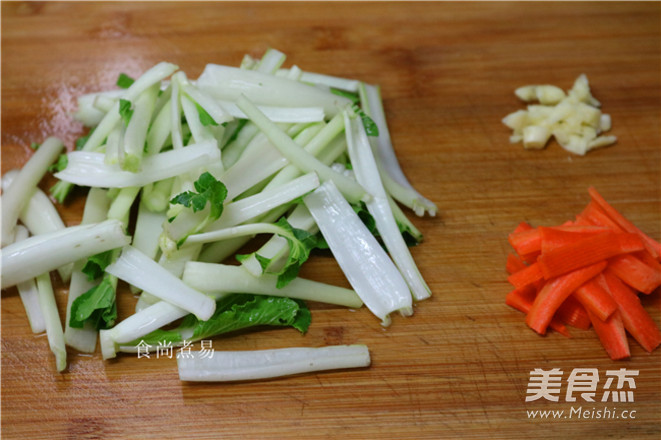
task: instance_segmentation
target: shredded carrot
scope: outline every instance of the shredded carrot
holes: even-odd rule
[[[526,324],[537,333],[544,334],[549,327],[569,337],[566,325],[586,330],[593,327],[610,358],[614,360],[631,357],[627,336],[628,331],[648,353],[661,345],[661,330],[640,303],[638,292],[649,294],[661,288],[661,245],[643,232],[605,201],[594,188],[590,188],[590,202],[576,218],[556,226],[541,226],[534,228],[527,222],[521,222],[507,238],[515,252],[508,255],[506,266],[509,282],[515,287],[506,297],[506,304],[526,314]]]
[[[510,275],[515,273],[526,268],[527,267],[523,261],[520,257],[510,252],[507,257],[506,266],[506,270]]]
[[[512,290],[506,297],[506,304],[515,309],[527,314],[532,306],[536,294],[536,290],[530,286]],[[559,319],[554,317],[549,324],[549,327],[566,337],[571,337],[571,335],[566,327]]]
[[[519,271],[512,274],[508,277],[508,281],[516,288],[520,288],[537,282],[543,280],[543,274],[538,263],[532,264]]]
[[[529,313],[526,318],[526,324],[538,333],[544,334],[549,323],[560,306],[573,292],[583,284],[598,274],[606,267],[607,263],[603,261],[583,268],[572,271],[547,282],[538,294]]]
[[[624,282],[638,291],[649,294],[661,285],[661,265],[653,259],[644,261],[636,255],[632,254],[625,254],[614,257],[609,260],[609,266],[615,275],[616,275]],[[644,258],[644,253],[639,253]]]
[[[554,316],[554,320],[556,318],[568,325],[583,330],[588,330],[591,326],[591,321],[585,309],[572,295],[567,298],[559,308]]]
[[[542,254],[537,261],[545,279],[551,279],[579,268],[602,261],[620,254],[642,250],[643,246],[641,239],[635,234],[603,232]]]
[[[615,273],[609,267],[604,273],[604,278],[611,294],[618,305],[618,309],[626,329],[646,351],[651,352],[661,344],[661,332],[653,320],[643,307],[637,294],[629,287],[622,282]]]
[[[598,204],[607,215],[625,231],[638,234],[644,241],[649,252],[658,260],[661,255],[661,244],[653,239],[643,232],[630,221],[624,217],[621,213],[611,206],[597,191],[594,187],[590,187],[588,191],[593,201]]]
[[[576,290],[573,295],[587,310],[596,316],[602,321],[606,321],[618,308],[617,304],[607,290],[608,288],[602,274],[600,273],[592,279],[585,283]]]
[[[602,345],[612,360],[616,360],[625,359],[630,357],[630,351],[622,319],[618,310],[606,320],[602,321],[588,309],[588,315],[589,315],[594,329],[597,334]]]
[[[541,244],[540,249],[543,254],[547,253],[561,247],[566,246],[599,233],[608,232],[608,228],[599,227],[590,225],[590,226],[553,227],[539,227],[540,239]]]

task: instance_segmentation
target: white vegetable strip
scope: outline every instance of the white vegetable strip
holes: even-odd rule
[[[159,84],[155,84],[139,95],[135,103],[133,113],[126,129],[123,140],[123,148],[125,155],[124,169],[129,171],[136,172],[140,169],[140,163],[142,159],[147,132],[151,121],[155,103],[159,89]]]
[[[259,105],[258,108],[272,121],[278,123],[290,123],[313,122],[319,122],[324,120],[325,116],[323,107],[280,107]],[[243,119],[247,118],[246,114],[232,101],[222,100],[218,100],[218,103],[231,115],[236,118]]]
[[[364,88],[361,92],[361,103],[366,113],[371,117],[378,127],[379,135],[371,141],[376,150],[377,161],[385,187],[396,200],[412,209],[419,216],[423,216],[426,211],[432,216],[436,215],[437,209],[436,205],[417,192],[409,182],[401,169],[393,148],[379,91],[375,85],[364,84]]]
[[[112,249],[123,246],[129,242],[129,238],[124,235],[122,223],[116,220],[108,220],[97,224],[73,226],[56,232],[32,237],[4,248],[2,252],[2,289],[6,288],[66,264]]]
[[[167,220],[165,210],[158,212],[154,212],[149,209],[142,200],[139,205],[132,245],[137,249],[150,258],[155,260],[159,250],[159,237],[162,230],[163,222]]]
[[[363,125],[356,118],[352,118],[345,112],[345,124],[347,137],[348,151],[356,178],[374,197],[365,204],[372,215],[375,221],[377,229],[391,257],[406,281],[415,299],[419,301],[430,297],[431,292],[420,273],[406,244],[400,232],[389,203],[387,194],[382,184],[376,162]]]
[[[289,161],[281,155],[279,151],[269,143],[260,151],[250,154],[245,154],[230,168],[220,178],[226,186],[228,191],[227,199],[232,200],[236,197],[277,172],[289,164]],[[296,136],[294,141],[301,146],[306,146],[321,129],[321,124],[315,124],[305,129]]]
[[[31,198],[34,191],[38,184],[46,173],[51,164],[55,161],[64,147],[62,141],[53,137],[46,139],[19,172],[12,184],[2,196],[2,208],[1,243],[3,247],[13,242],[14,238],[14,229],[21,211]]]
[[[154,84],[158,83],[169,76],[179,68],[176,65],[164,62],[161,62],[148,70],[129,87],[123,94],[121,98],[131,101],[135,100],[135,98]],[[91,134],[83,147],[83,151],[93,151],[102,144],[103,141],[115,127],[121,118],[119,111],[119,100],[109,112],[108,111]]]
[[[300,77],[300,81],[334,88],[351,92],[357,92],[361,81],[322,74],[303,71]]]
[[[151,155],[158,154],[161,150],[170,134],[172,123],[171,119],[172,103],[169,99],[163,106],[153,121],[146,138],[147,146],[145,153],[145,155]]]
[[[176,306],[166,301],[159,301],[146,308],[141,311],[130,316],[108,331],[113,341],[119,343],[127,343],[143,336],[189,314],[187,310]]]
[[[389,314],[398,310],[404,314],[412,314],[412,299],[408,286],[394,264],[382,248],[332,182],[326,182],[313,192],[304,198],[304,202],[310,211],[337,261],[353,288],[368,308],[387,325],[390,321]]]
[[[233,119],[232,115],[228,114],[223,107],[222,107],[212,98],[202,93],[194,86],[188,82],[181,84],[184,93],[204,109],[218,125],[231,121]]]
[[[119,258],[106,268],[106,272],[135,286],[194,314],[201,320],[206,320],[210,318],[215,310],[215,300],[185,285],[181,280],[170,273],[157,263],[131,246],[125,246]]]
[[[181,356],[177,358],[180,381],[232,381],[264,379],[311,372],[337,369],[366,367],[370,365],[370,355],[367,347],[363,345],[346,345],[315,348],[306,348],[300,347],[279,349],[248,351],[215,351],[212,357],[200,352],[193,352],[191,357]]]
[[[195,142],[210,141],[215,140],[214,134],[208,126],[204,126],[200,121],[198,111],[193,101],[185,95],[181,95],[181,104],[186,120],[191,131],[192,137]]]
[[[315,171],[319,176],[322,181],[332,180],[342,192],[350,201],[355,202],[362,200],[369,200],[370,196],[362,187],[353,180],[335,172],[297,144],[273,123],[260,112],[247,98],[243,96],[238,99],[237,104],[264,133],[281,153],[285,157],[293,164],[305,172]]]
[[[46,325],[46,331],[50,348],[55,356],[57,370],[60,372],[66,369],[67,363],[66,355],[67,356],[62,326],[59,316],[58,311],[50,278],[50,274],[47,272],[40,275],[36,278],[40,304],[44,317]]]
[[[254,277],[242,267],[210,263],[187,262],[182,279],[188,285],[196,289],[217,297],[232,293],[249,293],[293,298],[321,302],[355,308],[362,307],[362,301],[353,290],[317,282],[301,278],[296,278],[282,288],[276,288],[277,276],[268,274],[258,277]]]
[[[82,328],[74,328],[69,325],[71,314],[71,308],[74,301],[80,296],[97,284],[88,280],[87,275],[81,271],[87,261],[83,259],[75,263],[69,288],[64,335],[66,344],[83,353],[92,353],[95,351],[98,332],[90,322],[85,322]],[[107,213],[110,205],[110,199],[107,194],[106,190],[99,188],[90,188],[86,201],[83,213],[81,224],[92,224],[103,221],[107,217]]]
[[[216,162],[220,160],[220,151],[214,141],[190,145],[185,148],[169,151],[144,158],[142,162],[142,168],[141,172],[133,173],[123,170],[117,165],[108,165],[104,163],[103,154],[90,152],[74,151],[68,154],[69,165],[62,171],[55,175],[58,179],[81,185],[93,187],[118,188],[133,186],[141,186],[192,171],[211,162]]]
[[[32,196],[22,209],[19,215],[19,220],[25,225],[32,235],[38,235],[63,229],[66,227],[57,210],[49,198],[40,188],[36,187]],[[19,170],[11,170],[2,175],[2,184],[3,192],[7,190],[19,172]],[[72,265],[68,264],[57,269],[63,282],[68,282],[70,278],[72,269]]]
[[[20,297],[25,309],[27,317],[33,333],[40,333],[46,330],[46,326],[44,316],[41,309],[39,298],[39,292],[37,288],[35,280],[32,278],[16,285]],[[19,242],[28,238],[28,230],[19,224],[16,229],[16,242]]]
[[[222,100],[237,101],[242,94],[258,105],[265,105],[287,107],[323,107],[326,114],[332,116],[336,114],[339,108],[351,103],[348,99],[300,82],[254,71],[219,65],[208,64],[197,82],[197,87],[202,91],[208,93],[216,99]]]
[[[281,186],[267,191],[263,191],[258,194],[227,204],[220,218],[204,230],[208,232],[213,230],[225,228],[242,223],[265,213],[276,207],[300,197],[313,190],[319,186],[319,179],[315,173],[308,173]]]
[[[274,74],[280,67],[284,62],[286,58],[286,55],[280,51],[272,48],[268,48],[259,62],[257,64],[254,69],[259,72],[269,74]]]
[[[182,112],[180,104],[181,84],[182,81],[181,76],[185,76],[182,72],[178,72],[173,75],[171,84],[172,88],[172,93],[170,101],[170,116],[171,120],[170,127],[170,134],[173,147],[175,150],[183,148],[183,144],[181,120],[181,114]]]
[[[95,106],[96,98],[100,96],[115,100],[124,94],[125,90],[114,90],[110,91],[98,92],[81,95],[77,100],[77,110],[73,117],[87,127],[91,127],[97,125],[103,118],[106,112],[98,110]]]

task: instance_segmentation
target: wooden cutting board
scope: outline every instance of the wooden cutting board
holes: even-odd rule
[[[246,52],[259,57],[269,46],[287,52],[289,66],[381,84],[393,140],[402,166],[414,186],[438,204],[439,216],[412,219],[425,235],[425,242],[412,250],[434,297],[417,305],[413,318],[396,317],[387,329],[366,311],[312,305],[313,323],[305,337],[290,329],[249,332],[213,340],[214,350],[251,349],[360,343],[370,346],[371,368],[304,375],[275,380],[228,384],[192,384],[179,382],[174,358],[142,359],[127,354],[105,363],[99,353],[87,357],[70,350],[68,371],[57,374],[45,335],[32,336],[15,288],[2,293],[2,434],[5,439],[216,438],[276,439],[291,438],[431,438],[659,438],[661,427],[661,350],[649,355],[632,340],[632,359],[610,362],[593,331],[574,330],[572,340],[553,333],[541,338],[526,327],[523,315],[505,306],[507,234],[523,219],[534,225],[554,225],[571,218],[587,204],[591,184],[650,236],[661,240],[660,201],[660,3],[284,3],[98,3],[2,2],[2,172],[21,165],[31,153],[29,145],[51,135],[62,137],[69,148],[84,129],[71,118],[79,94],[113,87],[120,71],[135,76],[163,59],[177,64],[194,79],[207,63],[238,65]],[[580,73],[586,73],[604,111],[612,116],[617,145],[579,157],[565,152],[554,141],[544,151],[529,151],[508,142],[509,132],[499,120],[522,105],[512,93],[517,86],[544,82],[568,89]],[[559,401],[525,401],[532,369],[563,370]],[[600,402],[609,370],[638,371],[633,402]],[[583,368],[596,369],[600,376],[597,402],[566,400],[569,374]],[[302,276],[346,287],[346,281],[333,260],[319,255],[309,262]],[[68,225],[79,223],[85,194],[76,192],[70,202],[57,208]],[[528,417],[528,411],[551,410],[570,412],[580,407],[594,415],[549,419]],[[656,322],[661,323],[659,291],[642,299]],[[128,316],[136,299],[124,288],[119,297],[120,315]],[[67,289],[55,278],[57,302],[63,317]],[[595,416],[605,406],[613,415]]]

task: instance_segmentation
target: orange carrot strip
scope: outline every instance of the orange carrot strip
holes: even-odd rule
[[[516,288],[520,288],[534,283],[538,281],[543,280],[543,275],[540,268],[539,263],[535,263],[513,274],[508,277],[508,281]]]
[[[538,228],[540,236],[541,246],[541,252],[544,254],[555,249],[562,247],[592,236],[598,233],[608,232],[608,229],[595,226],[574,226],[570,227],[540,227]]]
[[[609,217],[621,227],[625,231],[638,234],[644,241],[649,252],[657,259],[659,259],[661,252],[661,244],[653,239],[643,232],[627,219],[618,211],[609,204],[597,191],[594,187],[590,187],[588,190],[592,200],[596,202]]]
[[[533,229],[533,228],[529,223],[525,222],[520,222],[514,230],[513,233],[515,233],[527,230]]]
[[[541,237],[539,228],[535,228],[511,233],[508,237],[508,240],[510,244],[519,255],[523,255],[538,252],[541,250]]]
[[[579,287],[602,271],[608,264],[604,261],[579,269],[573,271],[553,279],[547,282],[538,294],[531,309],[526,318],[526,323],[537,333],[544,334],[549,323],[555,313],[564,301]]]
[[[618,310],[614,313],[605,321],[601,320],[589,310],[588,311],[593,326],[603,346],[611,359],[616,360],[625,359],[630,357],[630,351],[622,319]]]
[[[591,326],[591,321],[585,309],[572,295],[567,298],[559,308],[554,316],[554,320],[556,318],[568,325],[583,330],[588,330]]]
[[[620,254],[638,251],[644,248],[641,240],[636,234],[603,232],[595,235],[553,250],[541,255],[537,260],[544,278],[548,280],[582,267],[602,261]]]
[[[512,253],[507,256],[506,266],[506,270],[510,275],[524,269],[527,267],[523,261],[520,257]]]
[[[508,293],[506,297],[506,304],[515,309],[527,314],[532,306],[536,294],[536,290],[530,286],[528,286],[521,289],[515,289]],[[565,325],[557,318],[553,318],[549,324],[549,327],[566,337],[572,337]]]
[[[579,215],[578,217],[582,219],[587,223],[598,226],[606,227],[617,232],[627,232],[622,228],[604,212],[596,202],[591,201]]]
[[[608,288],[602,274],[598,274],[597,276],[585,283],[576,290],[573,295],[587,310],[603,321],[607,320],[609,316],[615,312],[618,308],[617,304],[607,290]]]
[[[618,276],[622,281],[636,290],[646,294],[650,294],[661,285],[661,265],[650,256],[646,262],[637,255],[641,255],[643,258],[646,253],[628,254],[620,255],[609,259],[609,266],[614,274]]]
[[[618,305],[618,309],[626,329],[646,351],[651,352],[661,344],[661,332],[654,321],[643,307],[638,296],[630,287],[625,285],[608,267],[604,272],[604,277],[610,292]]]

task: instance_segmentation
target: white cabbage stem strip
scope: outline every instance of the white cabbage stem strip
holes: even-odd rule
[[[356,118],[352,118],[345,112],[345,124],[347,137],[348,151],[355,175],[359,183],[371,193],[373,198],[365,204],[375,221],[377,229],[391,257],[409,286],[415,299],[419,301],[431,297],[431,292],[420,273],[402,236],[390,206],[385,188],[381,182],[376,162],[363,125]]]
[[[29,199],[21,211],[18,218],[33,236],[52,232],[60,230],[66,227],[57,210],[49,198],[40,188],[36,187],[33,194]],[[19,172],[19,170],[11,170],[2,175],[2,184],[3,192],[7,190]],[[68,282],[71,276],[73,266],[69,264],[57,269],[63,282]]]
[[[135,173],[122,170],[118,164],[110,165],[104,163],[104,154],[84,151],[75,151],[68,153],[68,166],[54,176],[58,179],[75,184],[92,187],[119,188],[134,186],[144,186],[148,184],[189,172],[214,162],[220,161],[220,152],[214,140],[187,146],[186,148],[177,149],[146,157],[142,160],[141,171]]]
[[[95,224],[74,226],[52,233],[31,237],[21,242],[10,245],[2,250],[2,289],[6,288],[62,266],[93,255],[128,244],[129,238],[125,235],[122,223],[116,220],[108,220]]]
[[[378,87],[362,83],[360,88],[361,96],[361,104],[364,110],[378,126],[379,135],[371,141],[376,150],[377,162],[385,187],[392,196],[401,203],[410,208],[420,217],[426,212],[435,217],[437,209],[435,204],[417,192],[405,176],[400,166],[394,151],[387,124],[384,110]]]
[[[196,315],[201,320],[208,320],[215,311],[215,301],[206,295],[187,286],[178,278],[173,275],[164,268],[132,246],[125,246],[122,250],[120,257],[106,268],[106,272],[117,277],[138,288],[148,292],[185,310]]]
[[[73,303],[78,297],[86,292],[98,283],[89,281],[86,274],[81,271],[87,261],[83,259],[74,263],[74,270],[71,277],[67,302],[67,306],[66,319],[64,327],[64,336],[66,344],[83,353],[92,353],[95,351],[98,332],[90,322],[85,322],[82,328],[74,328],[69,325],[71,314],[71,308]],[[92,224],[103,221],[107,216],[111,201],[106,190],[99,188],[90,188],[86,201],[83,213],[81,224]]]
[[[21,212],[32,196],[35,189],[48,170],[50,166],[57,158],[64,147],[62,141],[53,137],[49,137],[43,143],[22,168],[14,179],[12,185],[2,194],[1,235],[1,243],[3,247],[13,242],[14,238],[14,229]]]
[[[161,62],[148,70],[139,78],[122,94],[121,98],[131,101],[135,100],[139,95],[153,85],[158,83],[169,76],[177,70],[178,66],[165,62]],[[91,134],[82,149],[88,152],[93,151],[97,148],[102,145],[103,141],[121,120],[121,116],[119,112],[119,101],[117,101],[110,111],[107,112]]]
[[[348,280],[358,295],[373,314],[382,320],[383,325],[390,325],[390,313],[398,311],[406,315],[412,314],[412,296],[406,283],[392,261],[333,183],[329,181],[323,184],[316,190],[304,198],[304,203],[310,211],[329,247]]]
[[[318,371],[367,367],[371,362],[368,348],[363,345],[338,345],[315,348],[296,347],[280,349],[245,351],[214,351],[213,356],[200,351],[177,357],[180,381],[235,381],[264,379]]]
[[[305,172],[309,172],[313,171],[317,173],[322,181],[332,180],[342,192],[350,201],[355,202],[362,200],[369,200],[370,196],[358,183],[334,171],[311,154],[298,145],[272,122],[251,102],[245,96],[241,96],[236,103],[264,133],[278,150],[293,164]]]
[[[17,284],[17,288],[20,297],[25,309],[27,317],[33,333],[40,333],[46,330],[46,325],[39,298],[39,292],[34,278],[32,278]],[[28,238],[29,234],[27,229],[19,224],[16,228],[16,242],[19,242]]]
[[[247,70],[226,66],[208,64],[202,74],[197,81],[197,87],[202,91],[208,93],[216,99],[236,102],[242,94],[249,99],[259,105],[287,107],[322,107],[327,116],[334,116],[340,108],[350,103],[348,99],[331,93],[325,90],[297,81],[251,70]]]
[[[51,350],[55,356],[56,366],[58,372],[64,371],[67,365],[67,355],[62,326],[59,315],[50,278],[50,274],[46,272],[36,277],[37,289],[38,287],[40,304],[45,320],[47,337]]]
[[[309,280],[298,277],[283,287],[276,288],[277,276],[264,273],[261,277],[254,277],[242,267],[210,263],[190,262],[186,264],[182,279],[187,284],[196,289],[217,297],[233,293],[249,293],[284,297],[314,301],[354,308],[362,307],[362,302],[356,293],[352,290]]]

